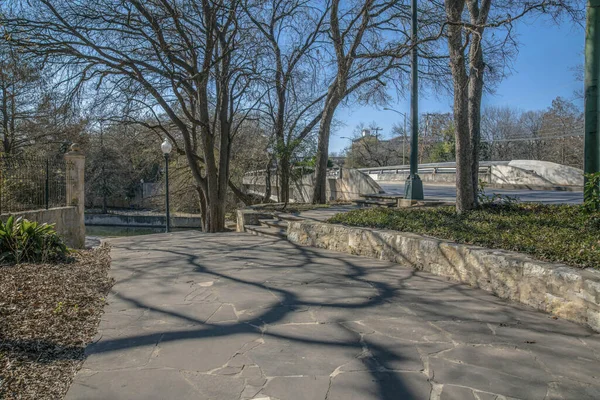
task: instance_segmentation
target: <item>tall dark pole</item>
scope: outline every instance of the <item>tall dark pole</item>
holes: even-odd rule
[[[169,195],[169,155],[170,154],[166,153],[164,154],[165,158],[165,182],[166,180],[165,189],[165,195],[166,215],[166,232],[169,233],[170,231],[170,218]]]
[[[47,211],[49,208],[49,159],[46,159],[46,170],[45,189],[45,207]]]
[[[600,0],[588,0],[587,5],[587,19],[585,45],[585,134],[584,161],[584,170],[585,174],[592,173],[600,172],[600,152],[599,121],[598,117],[599,109],[599,91],[598,87],[600,75]]]
[[[402,161],[402,165],[405,165],[405,150],[407,131],[407,117],[405,113],[403,113],[404,121],[403,138],[402,157],[403,155]]]
[[[405,199],[415,200],[419,200],[423,199],[423,187],[422,182],[418,174],[418,82],[418,55],[416,43],[417,43],[417,0],[412,0],[412,13],[411,34],[412,46],[411,54],[412,58],[411,63],[411,76],[412,80],[411,91],[411,141],[410,164],[410,174],[405,183]]]

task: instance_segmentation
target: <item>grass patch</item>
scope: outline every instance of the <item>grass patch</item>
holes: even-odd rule
[[[95,335],[105,301],[105,297],[113,283],[107,274],[110,266],[109,248],[104,247],[89,251],[80,251],[73,254],[75,260],[68,264],[23,264],[0,267],[0,399],[59,399],[63,398],[83,360],[85,347]]]
[[[461,243],[521,252],[546,261],[559,262],[578,267],[600,268],[600,213],[586,214],[580,206],[529,204],[517,204],[515,205],[491,205],[460,215],[456,214],[454,207],[402,209],[373,208],[357,210],[335,215],[327,222],[352,226],[385,229],[422,234]]]

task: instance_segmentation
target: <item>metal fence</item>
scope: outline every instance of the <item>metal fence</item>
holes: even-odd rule
[[[14,212],[35,210],[66,206],[66,189],[68,182],[67,164],[65,160],[53,159],[44,159],[19,155],[0,155],[0,214]]]

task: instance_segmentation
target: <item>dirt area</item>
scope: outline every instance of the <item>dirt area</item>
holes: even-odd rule
[[[64,396],[83,360],[85,347],[95,335],[105,302],[105,298],[114,281],[107,275],[110,267],[109,247],[102,247],[97,249],[75,252],[73,262],[65,264],[24,264],[9,266],[0,266],[0,360],[0,399],[59,399]]]

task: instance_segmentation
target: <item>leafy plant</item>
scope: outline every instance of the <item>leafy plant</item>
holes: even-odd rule
[[[477,194],[478,202],[480,206],[498,205],[507,206],[513,206],[519,202],[519,198],[514,196],[503,195],[494,193],[495,194],[488,195],[485,193],[485,189],[488,183],[480,179],[479,182],[479,186],[477,190]]]
[[[360,209],[335,215],[327,222],[347,225],[409,232],[441,238],[457,242],[526,253],[542,260],[565,263],[573,266],[600,269],[600,213],[588,214],[578,205],[548,205],[532,203],[519,203],[508,207],[495,204],[481,207],[468,213],[458,214],[453,206],[398,209],[376,208]]]
[[[600,211],[600,172],[595,172],[597,173],[586,174],[585,177],[586,178],[584,188],[584,201],[583,205],[583,209],[589,213]]]
[[[67,247],[54,228],[54,224],[49,224],[45,223],[41,224],[20,217],[16,219],[11,214],[5,223],[0,222],[0,263],[42,262],[63,260],[69,252]]]

